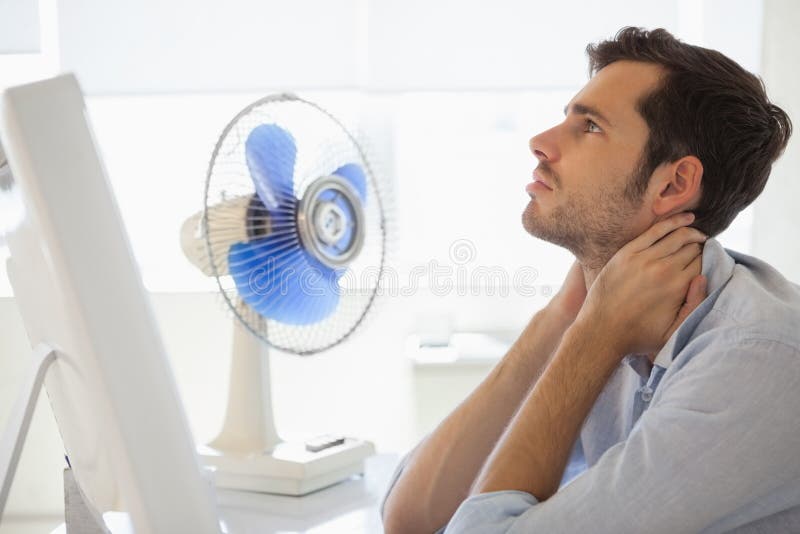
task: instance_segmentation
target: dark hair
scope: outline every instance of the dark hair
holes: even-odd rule
[[[587,46],[590,76],[615,61],[630,60],[657,64],[665,70],[665,75],[657,88],[641,99],[636,108],[649,126],[649,136],[642,156],[639,175],[629,187],[632,198],[640,198],[646,189],[652,172],[663,163],[673,162],[687,155],[695,155],[703,164],[702,190],[694,226],[711,236],[717,235],[730,225],[737,214],[759,196],[765,186],[773,163],[784,150],[792,131],[791,121],[785,112],[768,100],[762,80],[719,52],[681,42],[664,29],[647,30],[627,26],[620,30],[613,39]]]

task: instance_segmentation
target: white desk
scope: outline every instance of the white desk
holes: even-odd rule
[[[395,455],[376,455],[366,460],[366,472],[364,478],[352,479],[302,497],[294,497],[218,490],[222,519],[230,534],[243,534],[276,532],[338,533],[378,533],[383,532],[379,511],[380,502],[399,458]]]
[[[379,533],[383,532],[379,511],[379,506],[391,476],[399,460],[396,454],[380,454],[367,459],[365,476],[351,479],[302,497],[295,497],[224,490],[217,490],[218,499],[224,532],[231,534],[280,533],[311,533],[316,534],[331,533],[342,534]],[[115,534],[133,532],[126,514],[110,513],[105,516],[109,529]],[[52,534],[66,534],[66,527],[62,524]]]

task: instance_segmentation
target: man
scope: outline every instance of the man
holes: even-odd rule
[[[762,261],[724,249],[713,238],[762,192],[773,163],[785,147],[792,130],[788,116],[768,100],[761,81],[718,52],[683,44],[665,31],[624,28],[613,39],[588,47],[591,80],[567,105],[563,122],[531,139],[530,147],[538,162],[522,224],[533,235],[569,249],[577,258],[560,291],[535,317],[486,380],[401,462],[382,507],[387,533],[454,532],[800,532],[800,289]]]

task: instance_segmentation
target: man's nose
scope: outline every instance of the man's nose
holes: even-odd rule
[[[540,133],[530,139],[529,144],[530,152],[540,161],[545,161],[552,163],[560,158],[560,151],[558,147],[557,132],[557,127],[552,128]]]

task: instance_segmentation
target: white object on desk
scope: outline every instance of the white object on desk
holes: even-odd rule
[[[362,439],[346,438],[340,444],[309,453],[304,442],[284,442],[276,431],[272,405],[269,348],[235,319],[234,327],[231,374],[228,403],[223,427],[219,435],[208,445],[198,447],[201,461],[215,470],[214,479],[217,487],[291,495],[304,495],[364,472],[364,459],[375,453],[373,444]]]
[[[347,285],[348,291],[340,291],[339,277],[355,261],[383,268],[385,248],[384,216],[381,199],[364,150],[340,122],[321,107],[290,94],[274,94],[260,99],[245,107],[227,123],[213,150],[206,175],[202,210],[189,217],[181,228],[181,246],[188,260],[206,275],[215,278],[221,294],[233,315],[234,337],[228,403],[222,430],[212,442],[198,450],[202,463],[215,469],[217,487],[295,495],[302,495],[363,472],[363,460],[374,452],[373,444],[356,438],[314,439],[312,444],[284,442],[276,431],[272,407],[268,346],[305,356],[339,345],[359,326],[377,294],[379,280]],[[318,284],[309,275],[328,282]],[[250,170],[230,173],[231,168]]]

